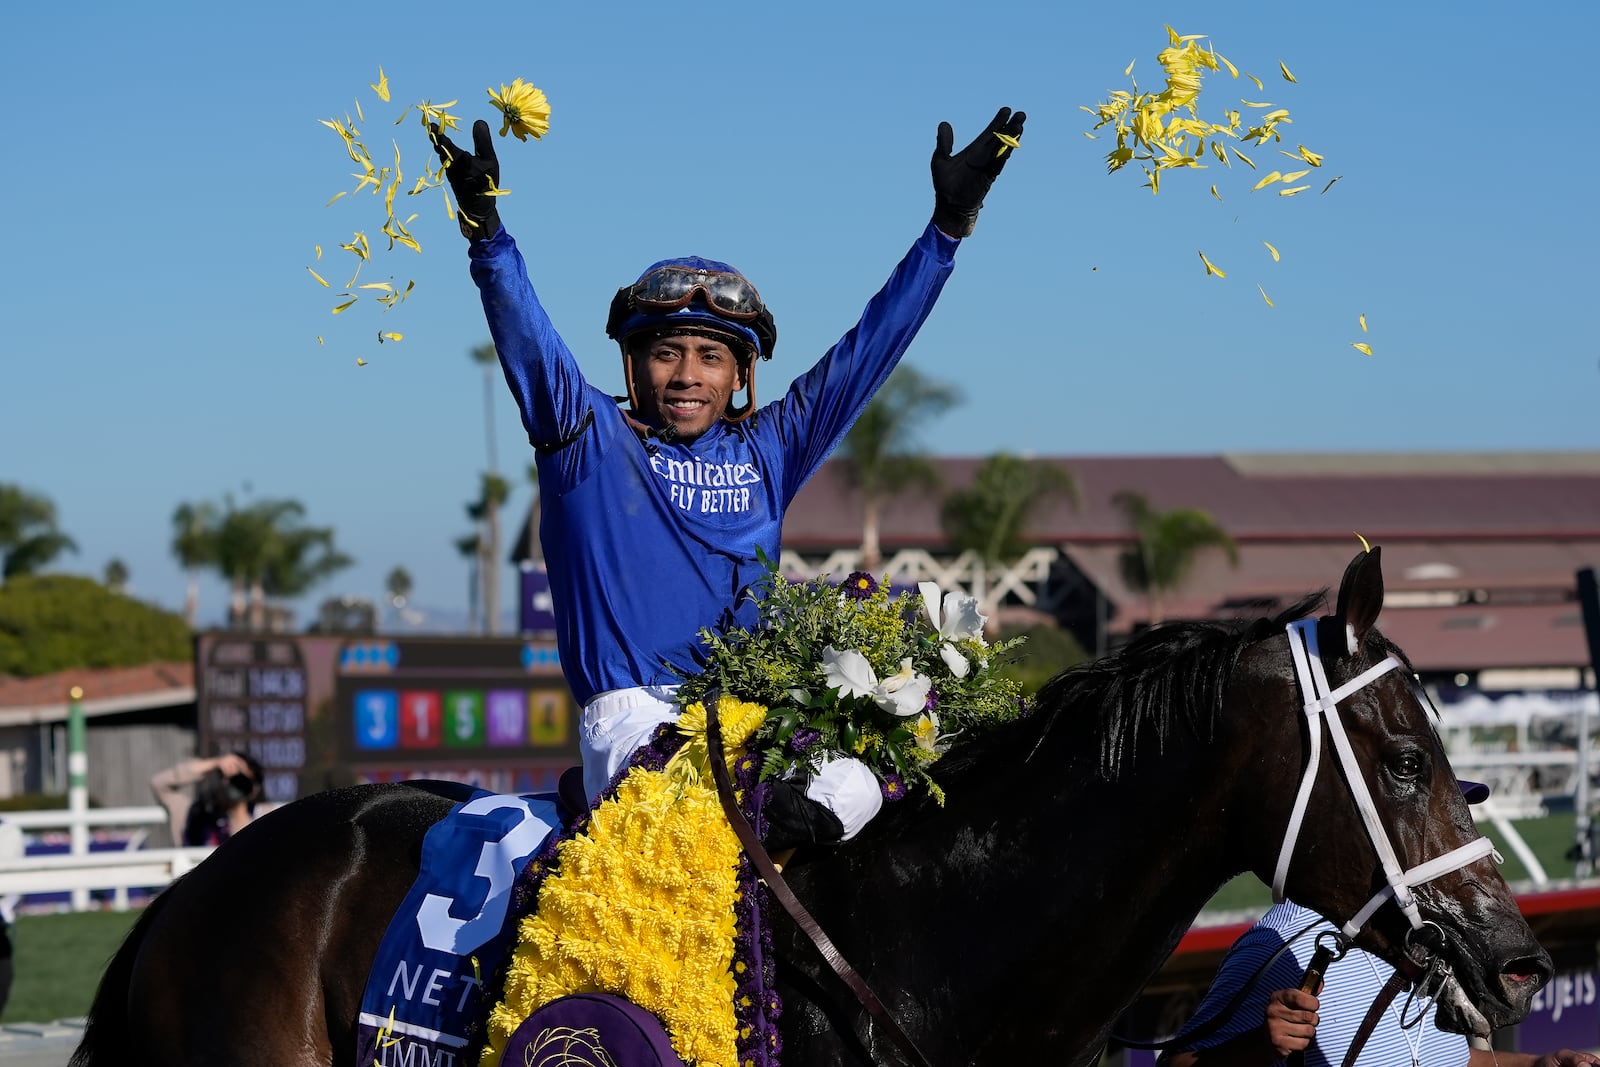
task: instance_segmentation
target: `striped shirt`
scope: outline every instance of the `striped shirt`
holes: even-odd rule
[[[1263,1025],[1267,999],[1274,990],[1298,987],[1313,953],[1318,933],[1336,928],[1311,910],[1287,901],[1274,907],[1229,949],[1206,996],[1187,1028],[1192,1029],[1219,1012],[1272,954],[1288,940],[1294,942],[1258,980],[1234,1015],[1220,1030],[1185,1047],[1196,1050],[1214,1047]],[[1306,1067],[1338,1067],[1368,1010],[1392,972],[1390,965],[1355,947],[1328,968],[1320,999],[1318,1031],[1305,1057]],[[1421,1023],[1402,1031],[1398,1021],[1407,996],[1403,993],[1390,1004],[1360,1054],[1359,1067],[1464,1067],[1470,1056],[1466,1037],[1437,1030],[1431,1006]]]

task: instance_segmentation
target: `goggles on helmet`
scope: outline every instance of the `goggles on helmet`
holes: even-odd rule
[[[637,309],[655,312],[667,312],[688,306],[698,294],[716,314],[737,321],[750,321],[756,319],[764,309],[759,293],[748,280],[737,274],[678,266],[665,266],[652,271],[629,288],[628,293]]]

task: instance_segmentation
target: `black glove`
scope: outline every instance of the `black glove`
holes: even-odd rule
[[[958,154],[952,155],[953,129],[948,122],[940,122],[931,166],[935,196],[933,220],[940,230],[951,237],[964,238],[972,233],[985,196],[1012,153],[1012,147],[995,135],[1003,135],[1014,140],[1021,137],[1026,114],[1002,107],[984,131]]]
[[[807,777],[772,781],[762,809],[767,825],[763,843],[770,852],[812,844],[830,844],[840,841],[844,834],[842,822],[834,812],[806,795]]]
[[[480,118],[472,127],[475,154],[464,153],[442,132],[437,124],[430,124],[431,136],[440,159],[446,164],[445,175],[455,195],[461,232],[471,241],[487,240],[498,232],[500,224],[495,198],[488,190],[499,188],[499,166],[488,123]]]

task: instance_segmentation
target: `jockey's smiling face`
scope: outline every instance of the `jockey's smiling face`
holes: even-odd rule
[[[631,368],[634,392],[645,421],[665,431],[665,435],[680,441],[691,441],[706,432],[723,416],[733,395],[743,388],[744,376],[738,358],[728,344],[712,336],[698,333],[675,333],[670,335],[641,338],[631,349]]]

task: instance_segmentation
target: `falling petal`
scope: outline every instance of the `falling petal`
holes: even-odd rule
[[[320,346],[325,344],[323,337],[317,334],[316,339],[319,345]]]
[[[325,206],[329,206],[346,195],[347,195],[347,191],[341,191],[326,202]]]
[[[1009,149],[1015,149],[1020,148],[1020,140],[1016,137],[995,130],[994,135],[1002,144],[996,155],[998,157],[1003,155]]]
[[[329,282],[328,282],[312,268],[307,267],[308,271],[317,282],[324,287],[331,287]]]
[[[1363,333],[1368,332],[1367,320],[1365,314],[1358,315],[1358,322]]]
[[[1297,194],[1310,188],[1310,186],[1298,186],[1293,188],[1283,189],[1278,191],[1278,196],[1283,197],[1292,196]]]
[[[391,98],[388,80],[380,65],[380,78],[379,82],[375,84],[369,83],[370,86],[382,101],[389,102]]]
[[[1208,259],[1202,251],[1198,253],[1203,263],[1207,275],[1214,275],[1220,278],[1226,278],[1225,272],[1215,266]]]
[[[1331,186],[1343,177],[1339,175],[1330,180],[1323,188],[1320,195],[1325,194]]]
[[[378,337],[380,344],[387,340],[398,342],[403,340],[403,334],[396,332],[379,332]]]
[[[1324,157],[1320,154],[1311,151],[1303,145],[1297,145],[1298,155],[1313,167],[1321,167]]]
[[[374,290],[393,291],[393,286],[388,283],[369,283],[361,285],[359,288],[366,290]]]
[[[322,254],[322,249],[320,245],[315,245],[315,255],[316,261],[320,261]]]
[[[1281,180],[1286,184],[1299,180],[1310,173],[1310,169],[1305,169],[1283,174]]]
[[[1358,342],[1352,342],[1351,346],[1363,354],[1369,357],[1373,355],[1372,349],[1369,344]]]
[[[1249,166],[1253,171],[1256,167],[1252,160],[1251,160],[1236,148],[1229,146],[1229,150],[1238,158]]]
[[[1276,171],[1272,171],[1259,180],[1253,187],[1253,191],[1258,191],[1268,185],[1281,180],[1282,176],[1280,172]]]
[[[1136,64],[1136,59],[1130,62],[1124,71],[1124,76],[1130,76]]]
[[[367,365],[367,361],[362,358],[358,357],[356,362],[358,366],[363,367]]]
[[[1364,551],[1371,552],[1371,547],[1366,538],[1359,533],[1353,531],[1362,545]]]
[[[1262,242],[1269,252],[1275,262],[1280,262],[1280,255],[1278,249],[1269,242],[1264,241]]]
[[[1089,131],[1082,131],[1083,135],[1088,139],[1098,139],[1097,135]]]
[[[1297,80],[1282,61],[1280,61],[1280,70],[1284,79],[1292,83],[1296,83]]]
[[[1258,90],[1264,90],[1264,85],[1261,79],[1252,74],[1246,73],[1245,76],[1251,80],[1256,86]]]
[[[1210,192],[1213,197],[1219,201],[1223,200],[1219,193],[1215,184],[1210,186]]]
[[[1258,282],[1258,290],[1269,307],[1273,307],[1275,306],[1272,300],[1265,293],[1263,289]]]
[[[1250,108],[1266,108],[1274,106],[1269,102],[1254,102],[1243,100],[1241,98],[1241,103]]]
[[[353,298],[333,308],[332,313],[338,315],[356,303],[359,298]]]

